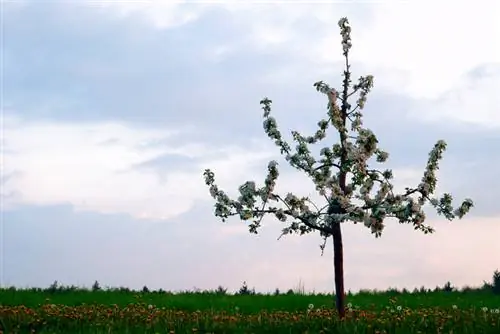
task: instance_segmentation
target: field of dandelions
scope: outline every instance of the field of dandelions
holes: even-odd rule
[[[161,290],[152,292],[146,287],[137,292],[126,288],[102,289],[97,281],[91,289],[60,286],[56,282],[46,289],[25,289],[5,288],[0,290],[0,333],[70,333],[74,334],[105,333],[271,333],[464,333],[500,333],[500,273],[496,271],[492,283],[485,282],[482,288],[468,288],[456,289],[449,283],[431,290],[422,288],[411,291],[391,289],[383,292],[367,291],[347,295],[348,311],[345,319],[339,320],[333,307],[332,295],[308,293],[299,287],[293,290],[263,294],[256,293],[244,283],[238,292],[230,293],[222,287],[212,291],[196,291],[172,293]]]

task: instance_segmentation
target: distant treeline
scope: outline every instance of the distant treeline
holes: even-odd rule
[[[74,292],[89,292],[104,291],[128,293],[174,294],[205,294],[228,295],[332,295],[328,293],[307,292],[301,283],[295,288],[283,291],[277,288],[274,292],[262,293],[256,292],[254,288],[249,288],[245,281],[239,289],[239,290],[232,293],[226,288],[222,286],[211,290],[203,290],[195,288],[191,290],[176,292],[167,291],[162,289],[155,290],[151,289],[146,286],[139,290],[135,290],[127,287],[101,287],[100,283],[96,280],[90,288],[77,286],[73,285],[67,286],[59,284],[58,281],[54,281],[48,288],[37,288],[35,287],[27,288],[5,287],[0,290],[23,291],[43,292],[51,294]],[[460,288],[454,287],[450,281],[446,282],[443,286],[438,286],[432,289],[422,287],[411,290],[405,288],[401,289],[394,288],[390,288],[386,290],[373,290],[363,289],[356,293],[348,291],[346,295],[372,294],[370,295],[385,294],[393,295],[404,294],[422,294],[434,292],[451,292],[474,293],[480,292],[500,295],[500,271],[496,270],[493,275],[491,282],[484,281],[482,286],[476,287],[465,286]]]

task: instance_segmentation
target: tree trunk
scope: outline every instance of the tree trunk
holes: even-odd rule
[[[334,274],[335,286],[336,306],[340,319],[343,319],[345,316],[345,299],[344,280],[343,257],[343,247],[341,226],[340,223],[334,223],[332,227],[333,231],[333,237],[334,259]]]

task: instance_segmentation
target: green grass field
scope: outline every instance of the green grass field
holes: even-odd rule
[[[131,291],[115,289],[107,290],[96,289],[90,290],[52,286],[48,289],[0,289],[0,323],[2,333],[309,333],[500,333],[500,297],[487,288],[458,291],[445,291],[452,289],[418,290],[411,293],[394,290],[383,292],[363,292],[346,295],[349,306],[348,317],[339,322],[333,309],[333,295],[295,293],[290,291],[286,294],[255,294],[248,290],[243,294],[228,294],[223,291],[191,292],[180,293]]]

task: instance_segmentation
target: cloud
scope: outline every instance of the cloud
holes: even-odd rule
[[[465,73],[483,63],[499,62],[500,56],[500,45],[495,41],[499,39],[500,33],[495,19],[500,13],[500,7],[481,1],[477,3],[464,2],[451,4],[445,1],[432,2],[424,1],[406,1],[377,3],[371,12],[371,19],[365,23],[355,14],[351,16],[353,45],[351,63],[361,62],[371,71],[375,71],[375,77],[388,89],[402,92],[415,98],[432,98],[444,93]],[[311,44],[317,44],[317,48],[303,48],[304,52],[309,52],[309,59],[330,63],[337,61],[333,55],[340,55],[340,44],[334,42],[333,35],[335,20],[330,20],[330,29],[323,29],[320,44],[313,40]],[[442,24],[445,17],[447,24]],[[325,55],[318,58],[318,54]]]
[[[184,25],[197,20],[207,7],[207,4],[195,4],[176,2],[103,2],[99,3],[91,2],[87,2],[98,9],[116,19],[130,19],[130,17],[138,16],[147,17],[148,21],[156,28],[161,29],[168,29]]]
[[[500,33],[495,19],[500,13],[500,8],[481,0],[482,6],[469,3],[452,4],[453,15],[448,15],[452,5],[444,1],[432,3],[433,11],[428,10],[430,3],[425,1],[407,1],[403,2],[360,3],[355,6],[343,4],[316,4],[312,5],[283,3],[271,4],[217,3],[212,6],[228,10],[232,17],[238,17],[238,24],[245,27],[248,32],[244,43],[239,42],[240,47],[253,47],[259,52],[281,52],[291,54],[299,54],[308,61],[318,64],[330,64],[341,61],[340,43],[333,43],[332,32],[338,30],[336,17],[346,16],[350,18],[354,26],[353,37],[355,44],[352,60],[361,62],[368,67],[383,72],[384,79],[391,78],[396,80],[383,80],[390,88],[399,90],[418,98],[424,97],[431,98],[443,93],[464,73],[482,63],[497,62],[500,57],[500,49],[498,43],[484,42],[497,40]],[[140,5],[140,12],[147,21],[157,28],[164,29],[157,22],[158,13],[175,13],[169,8],[156,8],[152,6]],[[122,11],[130,5],[114,5],[116,10]],[[446,26],[442,25],[442,17],[447,17]],[[198,6],[199,12],[207,8],[204,6]],[[405,83],[405,87],[400,86],[401,81]],[[222,50],[228,50],[227,44]],[[442,47],[445,40],[447,47]]]
[[[184,124],[203,125],[202,136],[221,141],[219,134],[222,129],[239,141],[260,131],[258,102],[265,94],[285,105],[284,115],[292,121],[302,121],[300,115],[318,101],[318,94],[309,86],[322,78],[338,88],[341,82],[342,58],[336,17],[350,16],[353,29],[352,64],[355,78],[368,73],[375,74],[375,93],[399,94],[411,99],[435,99],[450,90],[463,89],[454,86],[461,77],[485,63],[499,62],[498,49],[495,43],[484,43],[461,23],[466,21],[482,30],[484,40],[497,40],[494,10],[488,10],[488,6],[455,5],[456,16],[441,30],[432,24],[448,9],[447,5],[435,5],[436,12],[429,12],[425,3],[408,2],[404,4],[316,5],[260,5],[252,4],[178,5],[117,3],[100,8],[94,6],[53,4],[40,6],[31,4],[10,12],[6,17],[6,25],[10,27],[5,39],[5,102],[29,117],[85,121],[115,120],[151,126],[161,124]],[[193,12],[197,19],[180,25],[166,26],[155,23],[160,14],[182,17],[181,11]],[[464,105],[456,112],[456,105],[443,101],[435,113],[460,120],[470,107]],[[473,96],[490,110],[496,97],[479,87]],[[447,35],[460,37],[447,38],[449,47],[436,53],[436,47]],[[482,117],[475,121],[487,127],[492,123]],[[497,82],[498,72],[489,74],[490,83]],[[461,43],[468,37],[477,44]],[[379,47],[387,44],[388,35],[391,39],[391,46]],[[14,22],[31,22],[21,27]],[[67,46],[62,53],[59,48],[60,44]],[[454,54],[467,54],[467,57],[455,57]],[[478,11],[485,15],[470,15]]]
[[[277,242],[279,223],[265,223],[261,234],[253,236],[244,231],[246,225],[234,219],[223,225],[205,213],[210,209],[206,204],[198,203],[193,210],[178,217],[173,221],[146,221],[134,219],[126,215],[106,215],[95,213],[74,211],[71,206],[26,206],[4,213],[3,268],[0,276],[4,285],[31,286],[47,286],[55,280],[63,284],[75,284],[89,286],[97,279],[103,286],[126,286],[139,289],[145,285],[155,289],[162,288],[176,291],[195,288],[212,289],[222,285],[235,292],[244,280],[259,291],[273,291],[277,287],[283,290],[295,288],[301,280],[308,291],[333,291],[333,273],[331,247],[321,258],[319,246],[321,239],[316,235],[286,237]],[[375,239],[364,226],[350,225],[344,227],[346,287],[355,291],[361,288],[413,287],[442,285],[449,279],[454,285],[477,284],[489,279],[496,264],[494,255],[500,251],[496,238],[500,228],[494,219],[483,218],[448,224],[437,222],[437,234],[430,236],[415,232],[409,226],[390,225],[381,239]],[[240,226],[243,233],[233,233]]]
[[[256,147],[251,151],[232,146],[214,148],[200,143],[186,143],[181,146],[168,144],[168,137],[174,137],[183,130],[144,130],[127,127],[118,123],[78,124],[52,123],[32,123],[11,119],[4,126],[6,141],[5,145],[12,153],[4,153],[7,159],[5,166],[6,174],[15,173],[16,177],[4,180],[6,193],[17,191],[17,196],[6,201],[6,206],[21,203],[44,205],[48,204],[71,203],[80,209],[131,214],[136,217],[168,218],[189,210],[195,200],[205,198],[208,194],[202,178],[203,166],[212,166],[222,173],[222,181],[233,181],[249,173],[255,165],[271,154]],[[186,160],[201,159],[188,170],[175,156]],[[164,144],[160,147],[151,144],[163,139]],[[162,165],[157,174],[154,168],[159,161]],[[153,167],[153,171],[144,166]]]
[[[3,198],[7,207],[23,204],[49,205],[70,203],[78,209],[110,213],[126,213],[139,218],[163,219],[172,218],[191,209],[197,200],[210,200],[201,175],[204,169],[209,168],[216,172],[217,182],[231,194],[236,194],[237,186],[249,179],[263,182],[268,161],[277,160],[280,164],[281,175],[278,184],[278,190],[283,193],[292,192],[318,198],[310,179],[289,167],[277,148],[265,138],[248,142],[245,148],[238,145],[215,146],[197,141],[185,141],[179,145],[177,137],[189,135],[192,129],[154,129],[136,128],[118,123],[96,123],[76,124],[72,123],[30,122],[8,117],[4,123],[5,153]],[[495,194],[476,187],[477,182],[496,182],[486,179],[493,178],[495,169],[488,168],[484,163],[500,165],[500,160],[482,160],[492,152],[481,148],[481,144],[499,141],[498,134],[475,143],[469,140],[455,141],[452,156],[446,156],[441,169],[439,192],[452,191],[460,200],[464,197],[480,198],[481,212],[499,212],[492,199]],[[388,145],[389,152],[393,148],[404,156],[398,156],[386,166],[394,169],[396,191],[403,191],[406,186],[416,186],[422,177],[428,153],[436,137],[426,144],[404,150],[404,145]],[[475,155],[457,149],[465,145],[475,151]],[[479,174],[473,172],[479,165],[484,172]],[[391,138],[382,135],[381,140],[391,143]],[[409,153],[418,155],[412,159],[407,158]],[[456,163],[461,163],[460,170],[453,167]],[[460,162],[468,158],[467,165]],[[467,182],[461,181],[468,174]]]
[[[497,89],[500,85],[500,62],[483,65],[473,68],[457,80],[450,89],[441,95],[434,99],[430,99],[414,112],[420,117],[429,121],[446,123],[450,121],[458,124],[477,125],[490,129],[498,129],[500,126],[500,114],[499,110],[500,98],[497,93]]]
[[[277,242],[281,226],[269,218],[259,236],[248,236],[247,226],[235,219],[223,226],[213,218],[213,204],[201,174],[206,167],[215,171],[218,183],[233,196],[245,180],[263,181],[269,159],[278,159],[280,166],[279,192],[317,196],[309,180],[286,166],[277,149],[264,135],[259,100],[266,95],[273,100],[273,112],[284,135],[290,140],[289,128],[310,134],[326,111],[325,97],[315,91],[311,84],[322,79],[339,89],[343,65],[337,23],[340,16],[348,16],[353,27],[352,76],[375,74],[375,85],[365,109],[365,125],[374,130],[382,147],[390,152],[390,161],[382,167],[394,168],[397,189],[418,184],[431,148],[438,139],[445,139],[449,145],[439,172],[439,193],[450,191],[458,201],[469,196],[477,203],[469,219],[451,225],[429,213],[429,223],[439,230],[433,237],[416,235],[410,227],[391,224],[382,240],[375,240],[363,226],[345,226],[348,288],[435,285],[451,280],[456,284],[478,284],[495,270],[492,256],[498,249],[491,236],[498,234],[496,189],[500,187],[495,174],[500,165],[494,151],[500,144],[497,94],[493,91],[499,83],[497,31],[495,7],[455,3],[451,16],[448,5],[419,3],[389,4],[262,5],[243,3],[199,5],[114,3],[110,5],[23,2],[5,4],[3,132],[2,199],[5,229],[4,280],[10,284],[48,285],[55,279],[68,284],[91,284],[96,278],[106,285],[150,286],[170,289],[213,288],[220,284],[236,289],[244,279],[261,290],[293,287],[301,278],[309,289],[328,290],[332,287],[331,257],[319,257],[318,236],[293,237]],[[38,266],[52,259],[43,271]],[[328,145],[337,140],[327,136]],[[455,249],[461,241],[468,246]],[[461,267],[472,268],[465,275]],[[438,20],[447,17],[446,26]]]
[[[149,217],[155,219],[173,217],[190,209],[196,200],[209,200],[208,191],[202,180],[202,171],[206,168],[212,168],[217,174],[217,180],[233,194],[236,190],[235,184],[240,184],[250,178],[263,182],[268,160],[277,159],[283,164],[280,186],[284,186],[283,191],[304,190],[310,195],[315,193],[310,180],[291,169],[267,140],[249,142],[246,148],[229,145],[216,147],[198,142],[186,142],[182,145],[170,144],[169,140],[190,131],[179,129],[138,129],[117,123],[76,124],[68,123],[32,123],[11,118],[4,123],[5,146],[9,151],[4,153],[6,158],[4,184],[4,193],[17,195],[4,198],[6,205],[29,204],[43,205],[69,203],[80,209],[111,213],[115,212],[131,214],[135,217]]]

